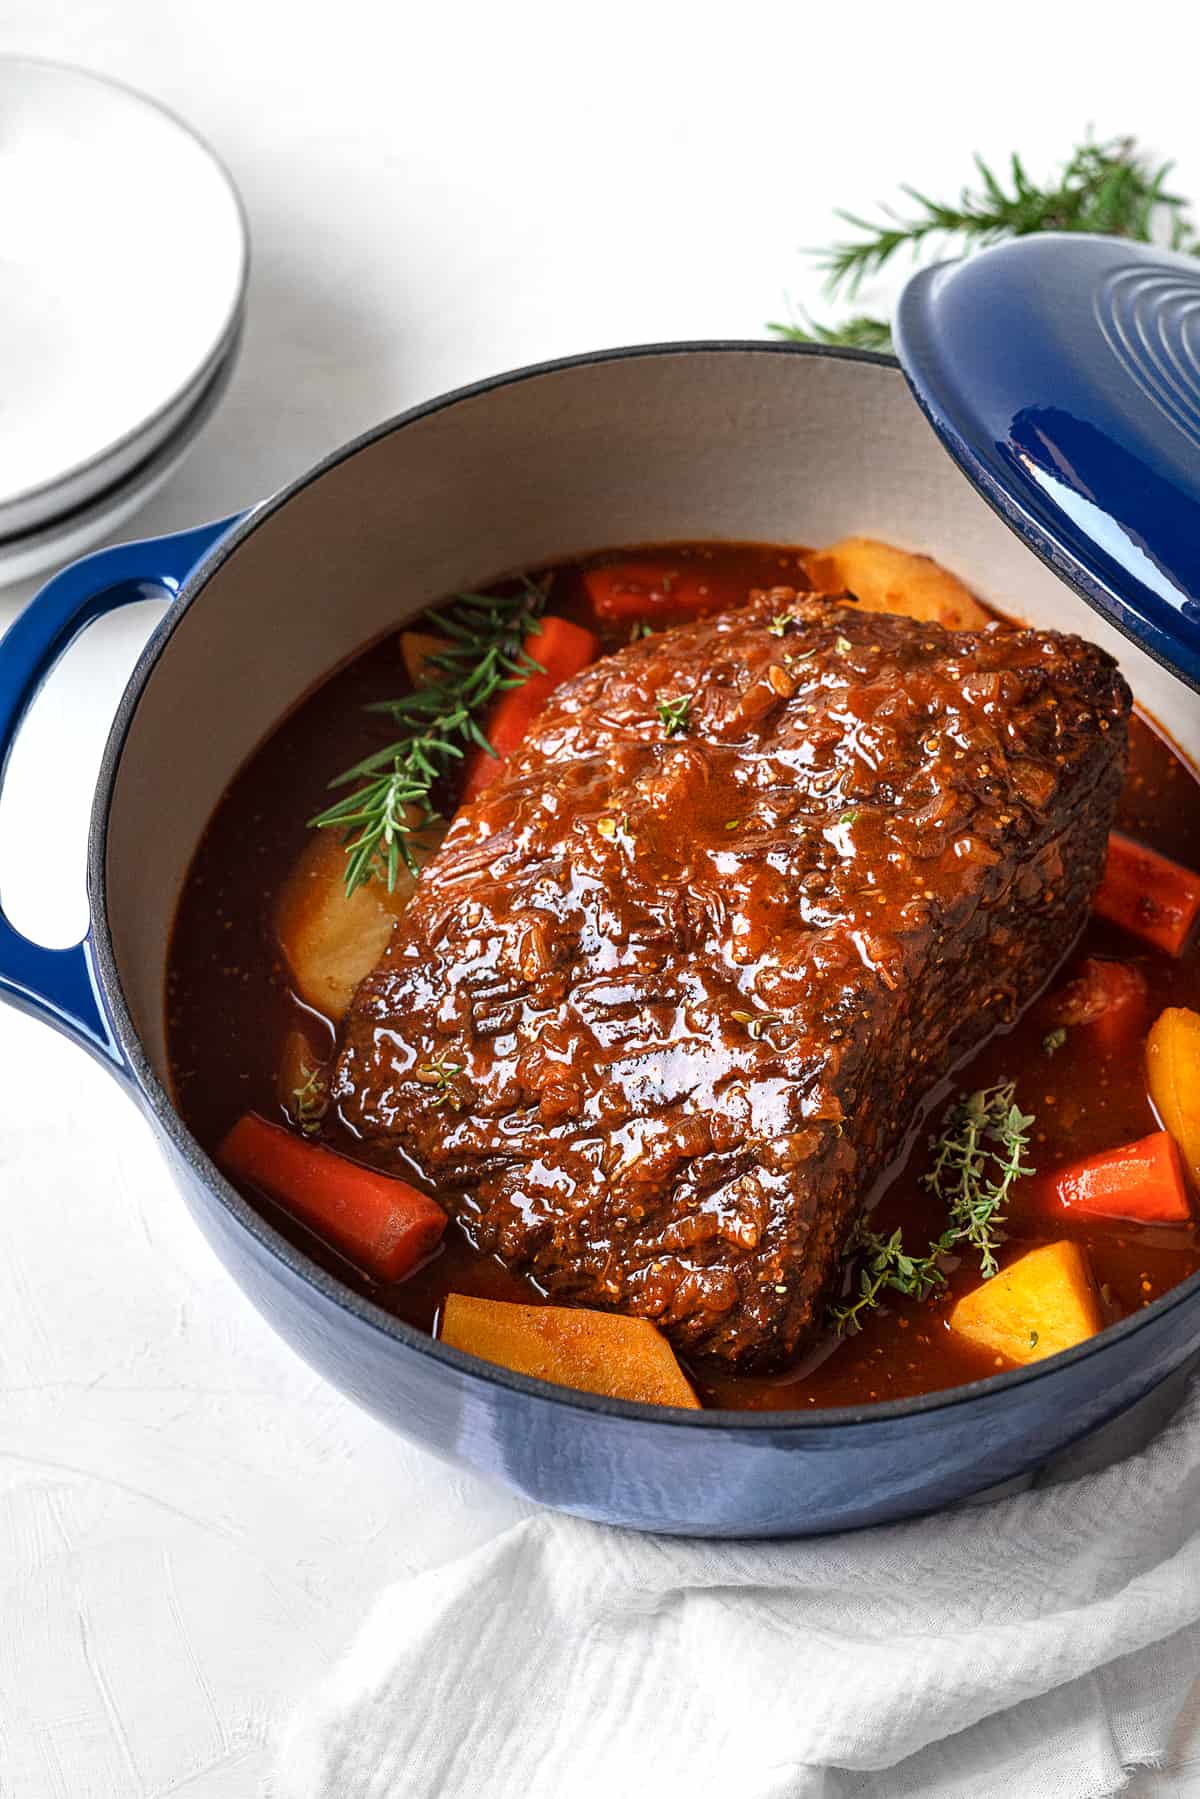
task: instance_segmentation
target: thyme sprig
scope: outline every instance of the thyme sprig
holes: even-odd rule
[[[505,596],[462,593],[426,615],[421,624],[442,638],[441,646],[425,658],[423,683],[398,700],[375,703],[366,710],[388,714],[399,731],[398,739],[336,776],[330,787],[353,786],[353,791],[308,821],[313,828],[341,830],[346,854],[345,884],[347,896],[379,874],[394,891],[402,865],[416,875],[421,834],[440,817],[431,795],[435,785],[473,745],[495,756],[479,718],[499,692],[522,685],[532,674],[545,672],[521,647],[542,613],[546,598],[544,588],[525,577],[519,592]]]
[[[923,1299],[936,1288],[944,1286],[946,1277],[940,1265],[941,1257],[952,1247],[950,1231],[936,1241],[925,1256],[911,1256],[905,1252],[900,1227],[887,1237],[873,1231],[860,1221],[853,1229],[845,1256],[855,1264],[858,1277],[857,1291],[845,1304],[830,1307],[829,1320],[839,1333],[861,1329],[863,1315],[879,1305],[886,1289],[892,1289],[908,1297]]]
[[[305,1061],[300,1070],[303,1077],[300,1084],[291,1091],[291,1110],[294,1121],[303,1135],[308,1136],[317,1134],[329,1105],[328,1081],[326,1071],[319,1064],[311,1068]]]
[[[691,697],[686,695],[661,700],[657,703],[656,710],[664,731],[664,735],[668,738],[686,734],[690,724]]]
[[[900,189],[912,206],[905,213],[883,205],[879,220],[840,210],[836,216],[860,235],[816,252],[829,295],[856,295],[863,281],[884,271],[898,252],[908,248],[916,261],[931,246],[940,254],[966,254],[1004,240],[1046,231],[1115,235],[1142,241],[1164,240],[1170,248],[1200,253],[1200,241],[1191,225],[1190,202],[1167,186],[1173,164],[1155,160],[1128,135],[1097,142],[1089,138],[1077,148],[1045,183],[1034,180],[1015,151],[1005,171],[998,173],[979,155],[973,157],[979,185],[964,185],[956,200],[938,200],[907,184]],[[767,328],[785,339],[886,350],[891,348],[890,326],[884,318],[860,313],[835,326],[820,325],[804,314],[798,324],[772,324]]]
[[[946,1111],[940,1133],[929,1140],[933,1160],[923,1182],[946,1207],[947,1227],[922,1256],[906,1253],[900,1228],[886,1238],[860,1221],[852,1231],[844,1259],[858,1277],[848,1301],[830,1308],[830,1321],[838,1332],[861,1329],[863,1316],[879,1304],[886,1288],[920,1300],[945,1283],[942,1258],[964,1245],[978,1253],[982,1276],[989,1280],[997,1271],[996,1251],[1003,1240],[1004,1211],[1015,1181],[1035,1171],[1025,1161],[1033,1119],[1015,1104],[1015,1083],[1006,1081],[958,1098]]]
[[[994,1252],[1002,1238],[1006,1204],[1016,1179],[1034,1172],[1024,1161],[1034,1117],[1023,1113],[1014,1101],[1015,1083],[1004,1082],[964,1097],[947,1111],[940,1136],[929,1139],[935,1160],[924,1178],[926,1186],[945,1206],[957,1242],[965,1242],[978,1252],[983,1278],[990,1278],[998,1271]]]
[[[437,1089],[431,1101],[433,1107],[438,1108],[448,1103],[452,1111],[460,1111],[462,1103],[454,1087],[455,1080],[463,1071],[463,1064],[451,1061],[443,1056],[427,1064],[419,1065],[415,1071],[417,1080],[422,1084]]]

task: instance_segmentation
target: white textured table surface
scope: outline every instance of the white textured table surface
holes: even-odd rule
[[[243,360],[224,405],[187,464],[128,534],[150,534],[203,521],[259,497],[350,433],[436,391],[509,365],[600,345],[670,337],[751,335],[816,286],[797,246],[825,241],[834,204],[864,207],[902,178],[938,192],[958,184],[973,148],[1049,166],[1090,120],[1101,133],[1130,130],[1179,160],[1179,185],[1200,193],[1193,60],[1136,54],[1092,14],[1024,2],[987,17],[962,6],[857,9],[666,4],[420,6],[352,0],[318,8],[296,0],[7,0],[0,12],[0,50],[78,62],[138,84],[194,122],[226,158],[248,204],[255,259]],[[329,1662],[382,1582],[483,1539],[521,1511],[506,1495],[451,1474],[353,1410],[267,1333],[187,1221],[142,1119],[87,1057],[5,1009],[0,1037],[0,1790],[5,1799],[241,1799],[260,1787],[269,1724]],[[81,927],[83,838],[91,783],[107,718],[150,619],[128,612],[98,628],[62,668],[23,738],[0,813],[0,882],[16,922],[64,943]],[[188,270],[157,268],[150,245],[141,279],[159,282],[164,306]],[[1135,1789],[1142,1794],[1200,1794],[1183,1770]],[[0,595],[0,625],[24,593]]]

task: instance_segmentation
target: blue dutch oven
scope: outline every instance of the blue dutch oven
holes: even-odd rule
[[[940,1394],[854,1409],[798,1413],[686,1412],[608,1400],[518,1376],[428,1339],[343,1285],[276,1232],[224,1179],[173,1108],[165,1048],[165,964],[173,911],[195,844],[231,776],[293,701],[363,645],[447,593],[504,570],[562,559],[605,545],[714,537],[818,543],[857,531],[931,552],[1009,614],[1094,636],[1117,653],[1141,702],[1200,759],[1200,667],[1195,476],[1197,265],[1102,241],[1029,242],[923,278],[905,296],[899,338],[921,405],[892,358],[758,343],[670,345],[579,358],[505,375],[422,406],[360,438],[253,512],[193,531],[100,552],[54,578],[10,629],[0,654],[0,753],[6,755],[34,693],[73,638],[104,612],[153,594],[170,602],[127,687],[109,738],[91,819],[89,934],[71,950],[39,948],[0,918],[0,992],[91,1050],[150,1118],[192,1214],[251,1301],[302,1356],[361,1405],[442,1456],[500,1479],[532,1499],[597,1520],[656,1531],[741,1536],[813,1533],[899,1518],[962,1498],[1025,1471],[1139,1399],[1200,1347],[1200,1275],[1085,1345],[1031,1367]],[[1170,352],[1134,327],[1154,305],[1132,292],[1140,270],[1176,323]]]

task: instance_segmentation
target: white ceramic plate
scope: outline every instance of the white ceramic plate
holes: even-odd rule
[[[78,70],[29,60],[0,58],[0,191],[6,196],[0,268],[0,539],[27,533],[85,504],[136,470],[177,431],[208,389],[239,325],[247,271],[247,238],[237,191],[211,151],[180,123],[142,95]]]
[[[71,561],[120,528],[161,487],[183,459],[216,406],[227,385],[237,357],[236,337],[194,404],[168,441],[111,487],[71,513],[32,532],[0,542],[0,589]]]

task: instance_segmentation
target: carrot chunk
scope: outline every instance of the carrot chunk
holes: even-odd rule
[[[1030,1250],[991,1279],[962,1297],[954,1307],[949,1320],[951,1330],[977,1347],[1017,1364],[1025,1365],[1057,1353],[1091,1337],[1102,1328],[1103,1320],[1086,1256],[1078,1244],[1065,1239]]]
[[[1115,831],[1109,836],[1107,860],[1101,885],[1093,903],[1098,915],[1172,955],[1180,955],[1200,912],[1200,876]]]
[[[1145,1223],[1189,1223],[1191,1212],[1179,1149],[1170,1132],[1162,1130],[1129,1144],[1093,1155],[1043,1176],[1033,1176],[1031,1199],[1033,1205],[1091,1217],[1124,1219]]]
[[[1150,1096],[1160,1118],[1181,1151],[1196,1186],[1200,1188],[1200,1014],[1190,1008],[1176,1007],[1163,1010],[1149,1033],[1146,1050],[1146,1068]]]
[[[260,1189],[380,1281],[394,1282],[403,1278],[435,1248],[445,1230],[446,1216],[433,1200],[403,1181],[362,1166],[318,1144],[306,1142],[254,1114],[247,1114],[235,1124],[216,1151],[215,1159],[227,1174]]]
[[[745,602],[749,590],[745,582],[700,566],[681,562],[649,561],[610,564],[584,571],[583,583],[597,618],[610,623],[671,623],[704,616]]]
[[[645,1403],[694,1408],[700,1406],[666,1339],[649,1320],[585,1309],[516,1304],[453,1294],[445,1302],[439,1335],[442,1341],[512,1370],[569,1387]]]
[[[530,674],[521,684],[502,693],[490,714],[484,731],[495,755],[478,748],[468,762],[461,795],[463,804],[481,792],[495,779],[505,759],[519,746],[534,719],[542,711],[555,688],[593,662],[599,646],[595,634],[565,619],[551,616],[542,620],[538,629],[526,638],[522,650],[546,672]]]
[[[1148,1018],[1149,1002],[1147,983],[1139,969],[1127,963],[1089,957],[1082,963],[1077,974],[1047,1002],[1046,1016],[1052,1025],[1087,1029],[1089,1043],[1106,1056],[1122,1049],[1140,1035]]]

